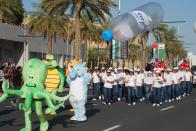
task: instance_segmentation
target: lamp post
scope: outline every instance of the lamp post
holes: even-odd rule
[[[194,28],[195,34],[196,32],[196,21],[194,24],[193,30]]]
[[[119,54],[118,63],[117,61],[118,64],[117,65],[118,67],[121,61],[121,42],[119,40],[118,44],[119,50]],[[121,7],[121,0],[118,0],[118,15],[120,15]]]

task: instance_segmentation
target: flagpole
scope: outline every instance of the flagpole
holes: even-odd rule
[[[121,63],[121,42],[119,40],[118,43],[119,53],[118,56],[119,57],[118,60],[117,64],[118,62],[117,66],[119,66],[119,64],[122,68],[122,65],[120,65]],[[118,15],[120,15],[121,7],[121,0],[118,0]]]

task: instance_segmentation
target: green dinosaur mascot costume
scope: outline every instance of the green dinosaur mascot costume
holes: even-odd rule
[[[43,60],[48,66],[48,70],[46,80],[45,82],[46,90],[50,93],[56,94],[58,92],[63,92],[64,86],[64,80],[65,78],[64,73],[62,68],[61,68],[57,65],[57,61],[54,59],[54,55],[52,54],[47,54],[45,59]]]
[[[4,93],[0,98],[0,102],[4,101],[8,96],[9,95],[16,95],[20,96],[20,98],[24,99],[24,103],[20,103],[19,105],[19,109],[24,111],[25,115],[25,128],[21,129],[21,131],[30,131],[32,130],[31,119],[31,114],[34,109],[40,121],[40,131],[44,131],[48,130],[48,123],[44,116],[42,109],[42,102],[46,101],[44,102],[48,105],[45,111],[46,113],[50,113],[57,110],[59,108],[64,106],[63,102],[67,100],[70,96],[71,95],[68,95],[64,97],[59,97],[54,94],[50,93],[49,92],[45,90],[45,86],[44,85],[47,74],[48,68],[46,64],[40,60],[33,58],[35,59],[31,59],[24,65],[23,72],[23,76],[24,84],[21,88],[20,90],[12,90],[8,88],[8,84],[7,80],[3,80],[3,83],[2,88]],[[57,101],[62,103],[57,105],[53,105],[53,101]]]
[[[65,78],[64,73],[62,68],[61,68],[57,65],[57,61],[54,59],[54,55],[52,54],[47,54],[45,59],[42,61],[47,64],[48,68],[47,75],[45,82],[45,85],[46,89],[49,93],[56,94],[58,93],[56,92],[63,92],[64,86],[64,82]],[[51,112],[50,115],[56,115],[56,114],[55,110],[54,112]],[[55,102],[54,102],[55,104],[57,103]]]

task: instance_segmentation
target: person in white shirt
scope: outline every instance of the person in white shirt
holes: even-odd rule
[[[161,104],[164,102],[165,102],[166,99],[165,98],[166,94],[165,96],[165,87],[166,85],[165,84],[166,80],[164,74],[165,76],[165,73],[163,69],[162,69],[160,74],[163,80],[163,81],[161,85],[161,95],[160,93],[161,97],[160,95],[161,99],[160,105]]]
[[[106,69],[103,67],[102,68],[100,75],[101,80],[100,85],[101,97],[100,95],[99,99],[104,99],[104,90],[105,92],[104,85],[104,81],[105,77],[107,77]]]
[[[101,94],[100,89],[100,76],[99,78],[100,73],[99,70],[95,69],[95,70],[92,75],[93,87],[93,100],[97,100],[98,96],[102,95]]]
[[[117,69],[116,71],[112,69],[111,72],[111,74],[114,80],[113,86],[112,90],[113,88],[112,95],[112,100],[117,100],[119,95],[118,88],[118,82],[117,84],[118,80]]]
[[[186,95],[189,96],[191,92],[191,88],[190,85],[192,78],[192,74],[190,69],[188,68],[186,68],[185,76],[186,78]]]
[[[104,96],[104,100],[103,104],[106,105],[111,105],[111,98],[112,100],[111,96],[112,90],[112,86],[114,82],[114,80],[112,76],[111,75],[111,71],[109,70],[107,70],[107,75],[104,80],[104,89],[105,87]]]
[[[147,103],[151,100],[149,100],[151,93],[152,89],[151,91],[152,88],[153,78],[152,72],[150,71],[148,71],[145,73],[144,82],[145,95],[145,99]]]
[[[181,99],[179,95],[179,89],[180,81],[180,77],[178,73],[178,69],[176,66],[173,70],[172,79],[173,83],[173,87],[172,90],[173,88],[172,94],[173,92],[172,99],[172,100],[176,99],[177,100]]]
[[[165,83],[165,99],[167,103],[167,101],[171,102],[172,98],[172,93],[171,95],[172,91],[172,84],[173,86],[172,80],[172,76],[171,71],[173,70],[169,69],[166,69],[164,76],[165,80],[166,80]]]
[[[160,106],[160,101],[161,97],[160,99],[161,87],[162,82],[163,84],[163,79],[160,74],[160,71],[156,71],[155,74],[155,76],[153,82],[153,86],[152,84],[153,88],[153,95],[154,93],[153,98],[154,99],[153,102],[154,102],[153,106]]]
[[[87,69],[87,73],[89,78],[88,86],[88,90],[89,89],[92,83],[92,71],[89,69]]]
[[[140,99],[141,102],[143,100],[143,96],[142,89],[144,82],[144,76],[139,70],[135,73],[137,73],[136,76],[136,95],[138,99]]]
[[[185,96],[185,90],[186,82],[185,78],[186,80],[185,72],[183,68],[180,68],[179,72],[178,70],[178,74],[180,77],[180,90],[179,90],[182,97]]]
[[[134,106],[136,103],[135,96],[136,82],[136,77],[134,76],[134,72],[132,71],[127,70],[125,71],[126,77],[124,81],[127,94],[127,99],[126,100],[128,104],[129,105],[133,104]]]
[[[118,87],[119,91],[118,94],[119,92],[118,101],[121,101],[122,99],[125,95],[123,94],[125,94],[125,90],[124,81],[123,81],[125,77],[125,73],[123,72],[122,68],[118,68]]]

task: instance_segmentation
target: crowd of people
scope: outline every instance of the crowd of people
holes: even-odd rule
[[[134,105],[140,101],[144,101],[147,103],[152,103],[153,106],[159,106],[166,102],[170,102],[181,99],[191,94],[191,79],[192,77],[191,70],[188,68],[185,69],[176,67],[174,68],[160,69],[156,69],[156,68],[152,71],[147,71],[139,69],[131,69],[113,68],[111,67],[107,69],[103,68],[99,69],[97,67],[93,70],[88,69],[88,74],[90,78],[89,86],[92,85],[93,87],[93,99],[91,99],[95,101],[100,99],[104,105],[111,105],[115,101],[120,101],[125,100],[128,105]],[[17,89],[22,86],[22,68],[19,66],[17,67],[7,62],[0,67],[0,79],[8,79],[10,88]]]
[[[15,66],[15,64],[11,64],[10,62],[6,62],[0,66],[0,80],[3,79],[7,79],[9,82],[9,87],[13,89],[17,89],[21,87],[22,83],[22,67],[20,66]],[[0,92],[2,92],[1,88],[0,87]],[[2,85],[2,82],[0,82],[0,85]]]
[[[111,68],[107,69],[103,68],[100,69],[96,68],[93,70],[88,70],[88,74],[91,79],[90,85],[92,82],[93,88],[93,99],[91,99],[95,101],[100,99],[104,105],[111,105],[115,101],[120,101],[125,100],[128,105],[134,105],[139,102],[144,101],[147,103],[152,103],[153,106],[159,106],[166,102],[171,102],[176,100],[180,100],[187,96],[191,95],[191,82],[192,74],[189,68],[184,69],[176,67],[175,68],[159,69],[155,69],[152,71],[145,71],[140,69],[132,70],[134,69]]]

